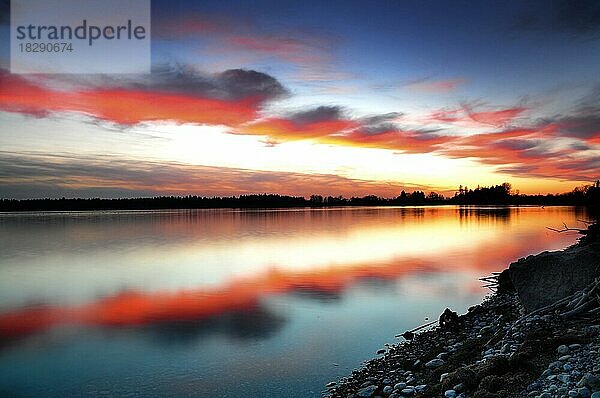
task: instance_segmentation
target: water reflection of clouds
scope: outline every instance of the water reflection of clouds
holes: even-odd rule
[[[59,325],[71,324],[92,325],[103,327],[131,327],[210,319],[225,314],[244,312],[254,310],[263,299],[271,295],[293,294],[321,301],[330,301],[341,298],[344,290],[358,283],[377,281],[380,286],[383,280],[392,280],[415,270],[415,265],[420,263],[423,268],[424,263],[416,259],[373,265],[366,264],[350,267],[325,267],[315,271],[292,272],[273,269],[248,279],[235,279],[218,289],[200,289],[175,292],[163,291],[155,292],[123,291],[82,305],[70,306],[45,305],[25,307],[0,314],[0,339],[10,339],[37,333]],[[436,267],[432,264],[425,264],[429,268]]]
[[[339,302],[352,286],[367,286],[375,291],[394,289],[395,282],[407,275],[423,275],[445,271],[471,275],[473,279],[533,251],[564,246],[572,237],[546,234],[542,226],[575,215],[560,209],[435,208],[299,210],[242,212],[238,211],[109,213],[106,219],[96,214],[71,216],[63,215],[48,226],[43,223],[29,225],[14,218],[0,226],[10,239],[30,239],[25,245],[35,246],[35,241],[58,245],[56,258],[43,257],[43,265],[27,267],[27,257],[19,256],[18,274],[9,266],[3,266],[0,273],[19,279],[1,279],[2,295],[12,292],[23,298],[20,305],[4,306],[0,313],[0,337],[5,340],[34,334],[62,325],[146,329],[182,337],[215,333],[244,336],[265,336],[280,329],[287,319],[260,306],[266,296],[291,295],[327,303]],[[463,229],[459,220],[499,219],[505,226],[519,220],[518,233],[507,234],[505,229],[481,228]],[[63,290],[71,291],[79,288],[88,296],[65,302],[57,299]],[[245,315],[252,312],[265,323],[253,331]],[[87,242],[106,247],[99,252],[85,252]],[[214,271],[222,275],[218,283],[206,284]],[[73,245],[82,250],[81,256],[70,253]],[[166,241],[156,249],[153,242],[162,238]],[[474,290],[474,284],[465,283],[464,289]],[[90,264],[90,258],[108,264]],[[32,304],[33,297],[41,297],[38,304]],[[38,233],[27,238],[29,229]],[[121,262],[111,263],[117,257]]]

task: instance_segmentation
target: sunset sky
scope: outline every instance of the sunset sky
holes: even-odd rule
[[[563,192],[600,178],[600,4],[596,1],[479,2],[463,1],[210,1],[152,1],[152,75],[18,75],[9,73],[9,23],[7,2],[0,0],[0,198],[65,197],[112,197],[166,194],[232,195],[266,192],[307,196],[313,193],[346,196],[373,194],[389,197],[417,189],[453,194],[460,184],[471,187],[509,182],[522,193]]]

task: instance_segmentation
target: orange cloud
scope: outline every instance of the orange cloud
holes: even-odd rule
[[[274,142],[311,139],[319,143],[350,146],[388,149],[413,153],[425,153],[437,150],[439,145],[452,141],[454,137],[437,135],[427,131],[403,130],[398,129],[394,123],[402,114],[394,113],[373,116],[362,119],[354,119],[345,117],[340,107],[322,106],[310,110],[296,113],[284,118],[269,118],[249,123],[235,131],[239,134],[264,135]]]
[[[320,138],[340,133],[349,129],[355,128],[359,126],[357,122],[350,120],[326,120],[309,123],[297,123],[290,119],[276,118],[270,118],[251,123],[239,130],[241,134],[262,135],[266,135],[275,140],[293,141],[298,140],[314,138]]]
[[[439,136],[427,133],[416,131],[408,131],[392,130],[371,134],[358,129],[347,134],[330,136],[322,139],[327,143],[365,147],[387,149],[406,152],[407,153],[428,153],[440,149],[440,145],[450,142],[455,138],[448,136]]]

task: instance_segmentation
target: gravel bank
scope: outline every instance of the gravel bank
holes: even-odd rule
[[[549,314],[534,316],[523,322],[515,323],[525,312],[515,293],[491,294],[479,305],[470,308],[468,313],[460,316],[460,326],[455,330],[443,330],[439,327],[417,334],[412,341],[406,341],[391,347],[380,357],[371,360],[362,368],[356,370],[348,377],[328,385],[326,397],[387,397],[391,398],[410,397],[539,397],[543,398],[562,397],[600,398],[600,319],[596,316],[583,316],[566,321]]]

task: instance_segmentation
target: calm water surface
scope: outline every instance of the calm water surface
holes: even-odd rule
[[[254,211],[219,210],[0,214],[0,396],[29,396],[62,397],[70,395],[241,397],[319,397],[325,383],[347,374],[385,345],[399,340],[393,336],[424,322],[424,317],[435,317],[447,306],[462,312],[487,294],[476,278],[504,268],[510,262],[534,252],[562,248],[574,242],[577,236],[546,231],[545,226],[574,225],[587,214],[572,207],[491,208],[423,207],[415,208],[363,208]]]

